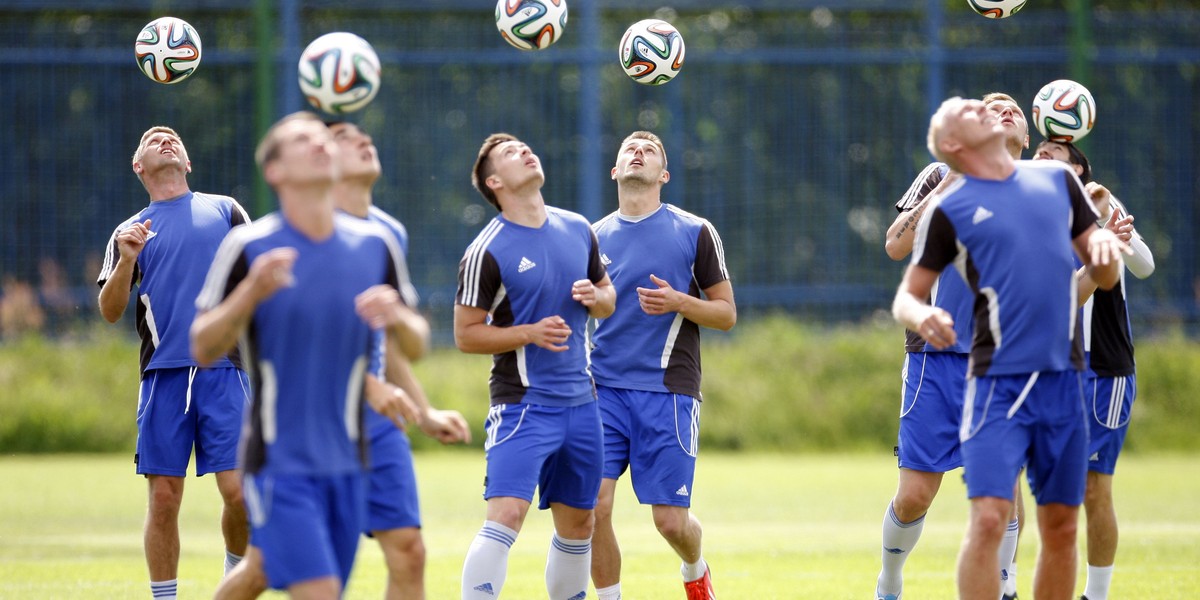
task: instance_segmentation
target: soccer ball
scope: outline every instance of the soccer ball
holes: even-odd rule
[[[684,62],[685,48],[683,38],[676,28],[665,21],[654,19],[646,19],[633,24],[624,33],[619,46],[619,56],[621,65],[628,76],[638,83],[650,85],[659,85],[672,80],[679,72]]]
[[[167,16],[159,18],[147,24],[139,33],[135,45],[136,60],[142,72],[148,77],[158,83],[169,84],[179,83],[195,72],[201,60],[202,49],[200,36],[192,26],[181,19]]]
[[[1090,92],[1083,86],[1076,82],[1064,79],[1054,81],[1043,86],[1034,99],[1032,111],[1032,119],[1036,128],[1047,140],[1059,142],[1077,142],[1090,132],[1095,122],[1096,112],[1095,102]]]
[[[968,0],[968,4],[978,13],[986,17],[995,19],[1008,17],[1014,15],[1024,7],[1027,0]]]
[[[367,41],[353,33],[343,32],[333,32],[321,36],[311,42],[302,53],[298,67],[299,86],[309,103],[316,108],[329,114],[338,115],[360,110],[372,101],[379,89],[381,77],[381,63],[375,51]]]
[[[568,15],[566,0],[499,0],[496,5],[495,18],[497,27],[506,42],[520,50],[539,50],[548,47],[560,38],[567,23]]]

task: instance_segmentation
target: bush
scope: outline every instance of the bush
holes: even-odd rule
[[[895,444],[899,407],[902,332],[889,320],[834,327],[816,327],[783,315],[744,321],[730,334],[704,332],[704,372],[701,444],[705,449],[803,451],[828,450],[888,450]],[[54,341],[28,337],[0,345],[0,452],[132,451],[136,435],[137,371],[137,341],[106,328],[79,338]],[[1138,343],[1139,387],[1127,447],[1133,450],[1200,450],[1200,442],[1192,432],[1200,422],[1200,377],[1200,345],[1178,334],[1143,338]],[[451,348],[441,348],[414,368],[434,406],[460,410],[471,424],[476,451],[481,444],[488,407],[489,356],[464,355]],[[412,435],[414,448],[431,449],[441,446],[421,434]]]

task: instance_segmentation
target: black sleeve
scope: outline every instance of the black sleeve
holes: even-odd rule
[[[956,231],[950,220],[939,206],[918,224],[917,235],[914,243],[912,263],[939,273],[953,262],[958,253]]]
[[[1095,225],[1099,216],[1091,202],[1082,184],[1076,175],[1068,170],[1064,170],[1063,175],[1066,180],[1066,187],[1070,201],[1071,212],[1072,216],[1070,237],[1073,240],[1093,225]]]
[[[589,227],[588,229],[590,237],[590,250],[588,266],[588,278],[594,283],[598,283],[608,274],[602,261],[599,246],[598,239],[594,231]]]
[[[700,289],[702,290],[730,279],[725,263],[723,246],[717,230],[706,220],[700,230],[697,241],[696,258],[693,270],[693,274]]]
[[[897,210],[902,213],[911,210],[933,190],[942,180],[948,168],[943,163],[935,162],[927,166],[916,178],[902,197],[894,204]]]

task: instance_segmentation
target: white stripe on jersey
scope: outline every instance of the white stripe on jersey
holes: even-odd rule
[[[676,312],[667,336],[660,359],[660,368],[665,369],[668,367],[669,361],[674,349],[676,339],[681,328],[683,320],[683,314]]]
[[[530,384],[527,367],[526,352],[527,346],[521,346],[515,350],[515,353],[517,365],[517,370],[520,377],[521,383],[524,388],[529,388]]]
[[[947,166],[943,163],[939,162],[934,162],[927,165],[914,180],[908,189],[897,202],[895,206],[898,210],[902,212],[910,210],[923,199],[919,194],[926,181],[936,172]]]
[[[359,417],[359,408],[362,402],[362,394],[364,383],[364,375],[369,362],[366,356],[360,356],[354,363],[348,377],[343,417],[345,429],[350,440],[356,441],[360,438]]]
[[[460,303],[466,306],[475,306],[479,300],[481,271],[484,259],[487,253],[487,247],[505,225],[497,219],[493,219],[481,232],[468,248],[466,252],[463,279],[463,293]]]
[[[277,440],[277,420],[276,411],[278,396],[277,378],[272,363],[268,361],[260,361],[258,367],[261,387],[260,392],[261,396],[259,414],[264,444],[270,445]]]
[[[120,255],[116,240],[117,236],[135,222],[139,222],[138,218],[142,212],[131,217],[116,227],[109,239],[105,251],[104,261],[96,282],[101,283],[106,281],[110,278],[120,257]]]
[[[202,289],[196,300],[196,307],[200,310],[209,310],[216,307],[225,298],[225,288],[234,264],[250,241],[268,236],[283,227],[283,221],[279,214],[275,213],[267,216],[253,223],[236,226],[228,233],[217,250]]]
[[[156,350],[160,344],[160,338],[157,329],[149,296],[146,294],[141,294],[138,299],[145,305],[145,319],[147,327],[150,331],[153,345]]]
[[[702,226],[707,230],[712,238],[717,256],[720,271],[724,280],[729,280],[730,278],[726,265],[723,242],[714,226],[707,220],[673,205],[667,204],[667,208],[675,213],[700,222]]]

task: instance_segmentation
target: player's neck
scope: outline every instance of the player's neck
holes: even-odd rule
[[[645,215],[655,212],[662,204],[660,194],[660,188],[656,187],[639,189],[626,189],[618,188],[619,213],[626,216],[636,217]]]
[[[154,176],[146,173],[143,178],[148,193],[152,202],[163,201],[177,198],[187,193],[189,189],[186,178],[175,174]]]
[[[332,192],[337,208],[347,213],[360,218],[367,218],[372,204],[371,187],[349,185],[347,181],[343,180],[334,186]]]
[[[333,198],[329,186],[307,186],[302,188],[280,189],[278,193],[280,202],[280,210],[289,225],[314,242],[319,242],[329,238],[333,234],[334,208]]]
[[[1014,159],[1006,151],[1000,152],[995,151],[975,153],[971,160],[967,174],[978,179],[1001,181],[1010,177],[1015,169]]]
[[[544,224],[547,218],[544,200],[539,189],[527,194],[509,194],[501,203],[502,209],[501,213],[506,220],[519,225],[533,228],[537,228]]]

